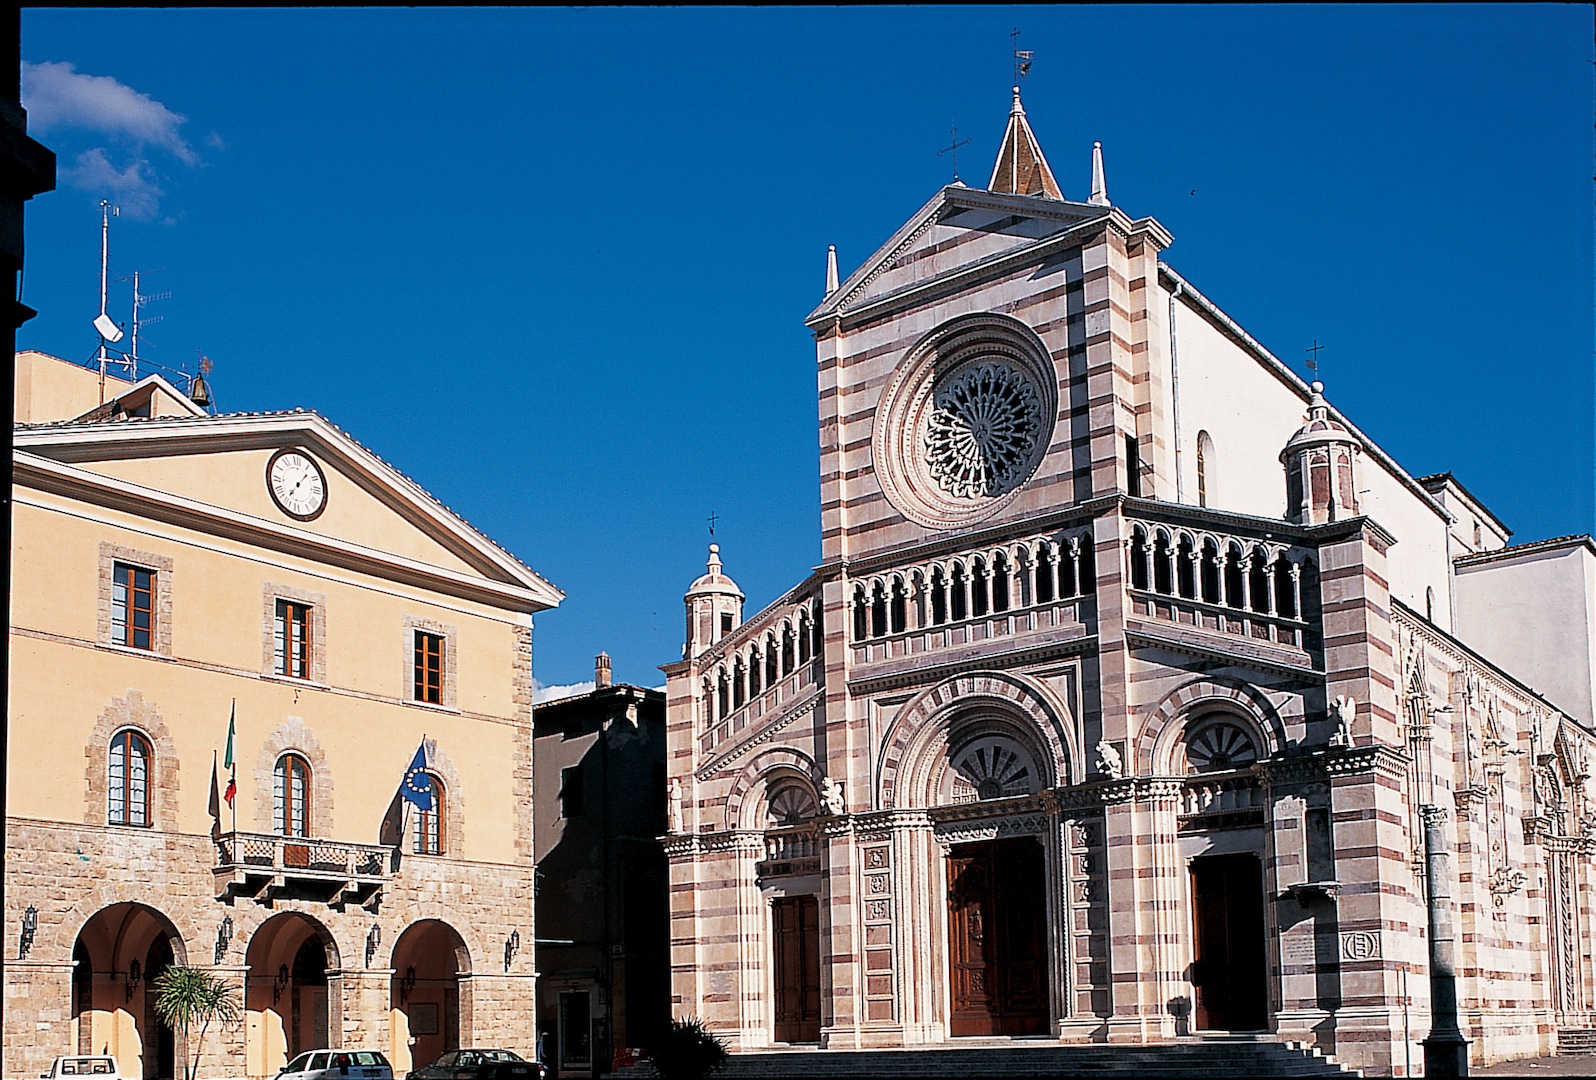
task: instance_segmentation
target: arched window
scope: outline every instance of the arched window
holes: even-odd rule
[[[1182,598],[1195,598],[1197,594],[1195,548],[1193,538],[1186,534],[1181,534],[1177,542],[1176,555],[1176,591]]]
[[[1004,553],[998,552],[993,556],[992,579],[992,608],[994,612],[1006,612],[1009,607],[1009,571],[1007,557]]]
[[[278,833],[285,836],[298,837],[309,837],[309,805],[311,785],[311,771],[305,759],[295,754],[286,754],[277,760],[274,772],[274,823]]]
[[[983,617],[988,613],[989,603],[989,579],[985,562],[978,556],[972,563],[971,586],[971,608],[974,616]]]
[[[720,668],[718,675],[718,710],[716,716],[717,720],[722,719],[731,711],[730,702],[730,693],[726,669]]]
[[[951,618],[955,621],[961,621],[967,617],[966,598],[966,578],[962,563],[955,563],[952,570],[951,581]]]
[[[871,628],[870,632],[872,637],[882,637],[887,635],[887,603],[885,589],[881,581],[876,581],[872,589],[871,618]]]
[[[931,621],[933,625],[940,625],[948,621],[948,605],[947,584],[941,566],[933,567],[931,583]]]
[[[855,587],[853,610],[853,641],[858,642],[865,640],[868,634],[868,624],[869,606],[863,584]]]
[[[1079,592],[1085,594],[1094,590],[1096,586],[1095,565],[1095,551],[1093,541],[1090,533],[1080,537],[1079,566]]]
[[[748,696],[750,700],[757,696],[761,691],[761,663],[759,651],[757,647],[750,649],[748,671]]]
[[[805,663],[809,661],[813,644],[808,617],[806,613],[800,616],[798,635],[799,663]]]
[[[1148,589],[1148,552],[1145,534],[1138,530],[1133,532],[1129,553],[1131,577],[1132,588]]]
[[[732,683],[732,691],[733,697],[732,704],[734,709],[740,708],[744,705],[746,691],[745,670],[742,658],[738,657],[734,663]]]
[[[1213,490],[1214,448],[1212,438],[1205,429],[1197,434],[1196,452],[1197,505],[1205,507],[1209,506]]]
[[[442,855],[445,851],[444,828],[446,809],[446,792],[442,779],[436,773],[428,772],[431,785],[433,800],[431,810],[416,809],[413,831],[413,850],[418,854]]]
[[[150,744],[142,734],[131,729],[125,729],[114,734],[109,749],[108,772],[108,823],[116,825],[146,826],[150,824],[150,768],[153,757]]]
[[[1238,724],[1226,716],[1199,719],[1188,727],[1185,742],[1188,773],[1238,768],[1252,764],[1260,758],[1259,750],[1252,737]]]
[[[899,577],[894,577],[892,582],[889,612],[890,629],[892,633],[902,633],[906,627],[907,602],[904,581]]]
[[[781,653],[781,671],[783,676],[790,674],[795,668],[795,639],[792,625],[790,622],[783,625]]]
[[[1292,618],[1298,617],[1292,569],[1292,565],[1283,553],[1277,559],[1275,566],[1274,580],[1276,612],[1280,615]]]
[[[774,631],[767,634],[765,650],[765,683],[767,687],[774,684],[780,678],[778,647]]]
[[[1034,594],[1037,603],[1048,603],[1054,599],[1054,559],[1052,545],[1038,545],[1034,567]]]

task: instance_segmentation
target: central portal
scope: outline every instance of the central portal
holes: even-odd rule
[[[775,1006],[774,1037],[776,1041],[788,1043],[814,1043],[819,1041],[821,1032],[819,969],[819,926],[817,897],[812,894],[774,899],[773,906]]]
[[[1030,837],[954,846],[947,860],[952,1004],[949,1029],[952,1036],[1048,1034],[1048,1013],[1045,859],[1042,846]]]

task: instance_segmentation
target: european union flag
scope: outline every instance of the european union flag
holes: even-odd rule
[[[401,798],[424,811],[432,811],[434,807],[434,798],[432,780],[428,772],[424,739],[406,772],[401,787]]]

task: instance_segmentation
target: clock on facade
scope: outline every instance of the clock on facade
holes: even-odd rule
[[[308,521],[317,518],[325,509],[327,498],[327,486],[325,476],[317,463],[302,450],[285,448],[274,453],[268,463],[266,471],[267,487],[275,503],[284,513],[297,520]]]

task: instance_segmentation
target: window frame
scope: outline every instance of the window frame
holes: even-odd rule
[[[432,784],[433,807],[430,811],[416,808],[410,839],[413,854],[438,856],[446,854],[448,847],[446,830],[447,824],[447,788],[441,776],[434,770],[425,771]]]
[[[315,652],[317,645],[315,630],[315,608],[312,604],[289,597],[274,597],[273,654],[273,672],[279,676],[304,681],[311,681],[314,673]],[[300,655],[296,658],[292,650],[297,641]]]
[[[128,560],[118,559],[112,562],[111,595],[111,644],[146,652],[157,652],[159,611],[159,570]],[[136,616],[140,613],[147,615],[148,625],[141,630],[136,624]],[[135,636],[141,632],[144,636],[144,644],[139,644]],[[136,601],[141,595],[147,603],[141,607]],[[147,579],[142,588],[138,580],[141,574]],[[125,572],[127,580],[122,580]]]
[[[400,700],[404,703],[430,709],[443,709],[453,712],[458,711],[456,703],[458,678],[457,649],[457,627],[430,619],[407,616],[403,619],[403,654],[404,674]],[[421,633],[438,640],[437,659],[438,664],[436,700],[418,693],[420,669],[418,665],[418,645],[422,642]]]
[[[113,734],[107,746],[106,781],[106,821],[108,825],[148,828],[153,827],[153,786],[155,757],[153,740],[144,732],[134,727],[122,727]],[[143,747],[142,813],[143,821],[132,820],[134,816],[130,811],[133,806],[132,749],[135,741]],[[119,742],[124,748],[121,780],[119,785],[113,775]],[[120,788],[121,806],[120,821],[115,809],[118,785]]]
[[[312,834],[311,810],[314,792],[314,772],[307,757],[296,751],[288,751],[278,756],[273,766],[273,828],[276,835],[297,839],[309,838]],[[302,769],[303,791],[297,803],[298,817],[295,821],[296,804],[292,789],[294,762]],[[296,824],[300,831],[293,831]]]
[[[442,706],[446,668],[447,640],[442,634],[420,628],[412,630],[412,700],[419,703]]]
[[[585,815],[584,781],[582,764],[578,764],[562,767],[560,771],[560,788],[558,794],[560,806],[560,816],[563,820]]]

